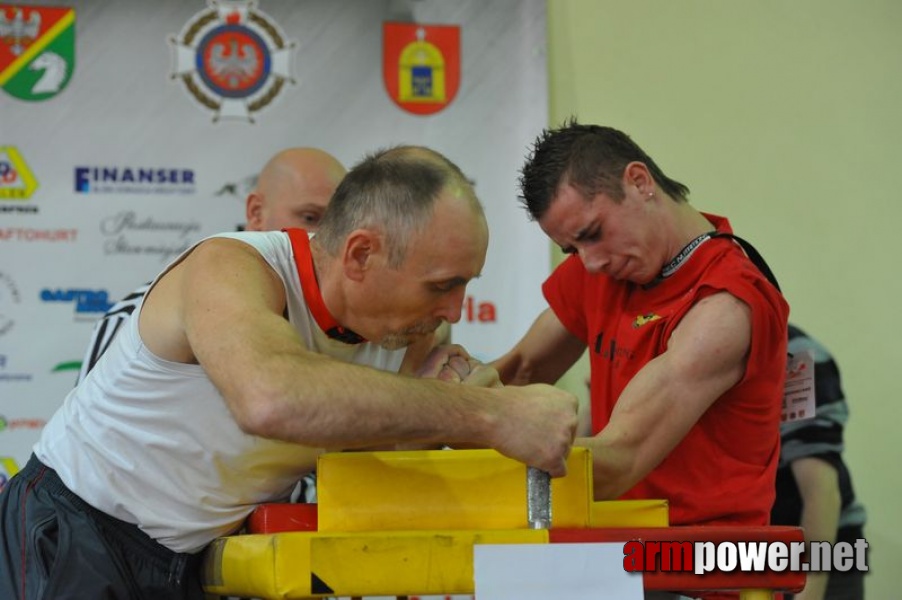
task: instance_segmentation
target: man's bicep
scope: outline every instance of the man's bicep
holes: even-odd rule
[[[711,402],[740,381],[745,373],[751,342],[751,310],[748,305],[729,293],[721,292],[702,299],[691,308],[674,330],[668,342],[667,352],[672,363],[675,375],[710,391],[707,395]]]

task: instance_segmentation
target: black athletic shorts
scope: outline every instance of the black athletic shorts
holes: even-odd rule
[[[0,538],[0,599],[12,600],[201,600],[205,598],[199,579],[200,555],[176,553],[154,541],[136,526],[112,517],[90,506],[64,485],[56,473],[33,456],[23,470],[10,479],[0,495],[0,525],[4,534]]]

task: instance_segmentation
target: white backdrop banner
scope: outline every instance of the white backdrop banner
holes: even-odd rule
[[[492,237],[483,276],[469,286],[461,322],[453,326],[453,338],[482,359],[491,359],[509,349],[544,306],[539,287],[549,270],[549,244],[517,202],[517,174],[531,142],[547,121],[545,0],[272,0],[206,3],[201,0],[115,1],[82,0],[52,7],[26,2],[0,4],[0,485],[26,461],[42,427],[72,387],[95,320],[115,301],[155,275],[167,261],[201,237],[242,225],[245,197],[259,169],[278,149],[313,145],[331,152],[349,167],[374,150],[401,143],[427,145],[451,157],[474,182],[486,211]]]

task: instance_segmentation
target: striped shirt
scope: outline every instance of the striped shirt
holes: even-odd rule
[[[849,415],[848,408],[842,388],[838,365],[825,347],[797,327],[790,324],[788,350],[791,354],[809,350],[813,351],[815,363],[815,397],[816,409],[814,418],[782,423],[781,428],[781,454],[776,483],[777,492],[775,504],[772,511],[772,524],[799,526],[802,507],[802,499],[790,466],[793,461],[807,457],[817,457],[827,462],[837,470],[841,498],[841,511],[837,541],[852,541],[863,536],[862,530],[866,520],[865,508],[856,500],[849,471],[842,458],[844,448],[843,431]]]

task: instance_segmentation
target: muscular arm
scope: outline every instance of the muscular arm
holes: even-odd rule
[[[729,294],[720,293],[705,298],[692,307],[672,333],[665,352],[646,364],[625,388],[617,402],[607,426],[594,437],[576,439],[576,444],[589,447],[593,452],[595,497],[600,500],[615,498],[623,494],[655,468],[682,439],[708,408],[725,392],[742,379],[750,343],[751,320],[750,311],[745,304]]]
[[[835,542],[837,534],[841,505],[838,476],[836,469],[824,460],[814,457],[805,457],[791,462],[790,467],[799,489],[802,502],[801,527],[803,528],[806,542],[819,541]],[[829,573],[809,573],[804,591],[794,597],[798,600],[823,600],[826,590]]]
[[[516,391],[456,385],[437,380],[411,378],[342,362],[307,350],[283,315],[286,297],[281,281],[253,248],[237,240],[213,239],[198,246],[188,257],[165,276],[151,293],[141,317],[141,334],[150,349],[168,360],[199,363],[222,395],[237,423],[246,433],[318,447],[353,448],[400,442],[462,442],[492,447],[508,455],[561,476],[565,471],[564,461],[575,427],[575,398],[544,385]],[[552,423],[551,431],[543,430],[543,420]]]
[[[561,323],[551,309],[546,309],[535,321],[525,335],[512,350],[491,363],[499,373],[502,382],[506,384],[520,385],[532,383],[554,384],[579,359],[585,349],[585,344],[569,332]]]

